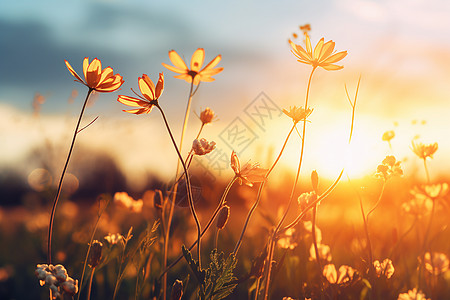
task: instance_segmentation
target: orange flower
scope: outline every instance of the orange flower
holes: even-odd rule
[[[418,143],[417,145],[413,140],[412,142],[412,149],[415,154],[420,158],[425,160],[427,158],[433,158],[434,153],[438,150],[438,143],[428,144]]]
[[[216,80],[212,76],[217,74],[223,70],[223,68],[213,68],[221,61],[221,55],[216,56],[213,60],[202,69],[200,70],[203,64],[205,55],[203,48],[199,48],[193,54],[191,59],[190,70],[187,66],[181,57],[173,50],[169,51],[169,57],[171,61],[174,66],[172,66],[162,63],[163,66],[172,71],[181,75],[173,76],[176,78],[183,79],[189,83],[193,82],[194,85],[198,85],[202,81],[206,82],[210,82]]]
[[[327,70],[339,70],[344,67],[333,64],[343,59],[347,55],[347,51],[337,52],[339,53],[333,53],[335,43],[331,40],[325,43],[323,38],[319,41],[313,51],[311,45],[310,39],[308,34],[305,34],[306,38],[306,50],[301,46],[296,44],[289,40],[290,45],[294,49],[290,51],[297,57],[299,62],[312,65],[314,67],[312,68],[321,67]]]
[[[307,108],[309,109],[305,109],[302,107],[298,107],[298,109],[295,105],[294,107],[290,107],[289,111],[285,109],[283,109],[283,111],[287,116],[291,117],[293,121],[295,124],[303,120],[304,120],[312,113],[313,109]]]
[[[114,75],[112,67],[108,67],[102,70],[101,61],[96,58],[90,63],[88,57],[85,57],[83,63],[83,70],[85,81],[77,74],[67,60],[65,60],[66,65],[71,74],[75,77],[77,81],[85,85],[90,89],[100,92],[113,92],[120,88],[120,87],[124,82],[123,77],[118,74]]]
[[[128,110],[124,110],[124,112],[132,113],[137,115],[145,113],[148,114],[150,113],[153,107],[157,102],[156,102],[161,95],[163,91],[164,87],[164,78],[163,73],[160,73],[158,82],[155,88],[155,86],[150,78],[145,74],[138,78],[138,85],[143,97],[135,93],[139,98],[132,97],[123,95],[119,95],[117,100],[123,104],[134,107],[141,107],[137,109]]]
[[[267,169],[260,168],[258,163],[253,164],[247,163],[241,168],[240,163],[235,151],[232,151],[231,160],[231,167],[235,173],[235,175],[239,180],[239,184],[245,184],[251,187],[253,186],[253,183],[262,182],[266,180],[265,174],[266,176]]]

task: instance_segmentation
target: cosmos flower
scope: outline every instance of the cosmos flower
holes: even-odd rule
[[[201,121],[203,125],[205,125],[211,123],[215,118],[215,112],[208,107],[207,108],[203,110],[200,114],[199,118]]]
[[[387,131],[383,133],[382,137],[382,141],[386,141],[388,142],[394,138],[395,136],[395,132],[392,130],[388,131]]]
[[[195,139],[193,142],[192,149],[194,153],[195,154],[200,156],[205,155],[209,153],[215,149],[216,144],[214,141],[210,142],[209,143],[206,139],[202,138],[203,139]]]
[[[391,260],[386,258],[381,263],[377,260],[376,259],[373,263],[375,270],[376,273],[378,277],[382,276],[382,275],[386,277],[387,279],[391,278],[394,273],[395,270],[393,264]]]
[[[173,50],[169,51],[169,58],[174,66],[162,63],[163,66],[172,71],[181,75],[173,76],[176,78],[183,79],[189,83],[193,82],[194,85],[198,85],[202,81],[206,82],[210,82],[216,80],[212,76],[217,74],[223,70],[223,68],[213,68],[221,61],[221,55],[216,56],[213,60],[202,69],[201,68],[204,61],[205,53],[203,48],[199,48],[193,54],[191,59],[190,70],[187,66],[183,60],[178,54],[177,52]]]
[[[425,294],[419,290],[418,292],[416,288],[410,290],[406,293],[403,293],[399,294],[398,299],[399,300],[431,300],[428,298],[426,298]]]
[[[320,39],[313,51],[310,40],[309,35],[305,33],[306,45],[306,50],[301,46],[296,44],[289,40],[289,42],[292,48],[291,52],[297,57],[299,62],[309,64],[314,68],[321,67],[327,70],[339,70],[344,67],[333,64],[340,61],[347,55],[347,51],[344,51],[336,53],[332,52],[334,51],[335,43],[331,40],[325,43],[324,42],[324,38]]]
[[[90,89],[99,92],[113,92],[120,88],[120,87],[124,82],[123,77],[118,74],[114,75],[112,67],[108,67],[102,70],[101,61],[96,58],[89,64],[89,58],[85,57],[83,64],[83,71],[85,79],[84,81],[74,70],[67,60],[65,60],[66,65],[69,71],[76,79],[75,81],[82,83]]]
[[[378,165],[375,177],[380,178],[387,180],[392,177],[397,176],[402,176],[403,172],[400,165],[400,161],[397,161],[395,157],[393,156],[386,156],[384,160],[383,159],[382,164]]]
[[[114,203],[129,210],[133,212],[140,213],[142,210],[143,204],[143,200],[139,199],[140,200],[135,200],[131,197],[125,192],[116,192],[114,195]]]
[[[293,121],[295,124],[305,119],[312,113],[313,109],[305,109],[302,107],[298,107],[298,108],[295,106],[290,108],[288,112],[286,109],[283,109],[283,111],[287,116],[291,117]]]
[[[334,284],[345,284],[352,281],[356,272],[356,270],[349,266],[345,265],[340,266],[339,270],[337,272],[334,264],[328,264],[324,266],[323,271],[323,276],[327,279],[329,283]]]
[[[138,115],[144,113],[149,114],[154,106],[161,95],[164,89],[164,77],[163,73],[159,73],[159,79],[155,87],[151,79],[145,74],[138,78],[138,83],[142,96],[136,94],[139,98],[132,97],[123,95],[119,95],[117,100],[123,104],[134,107],[141,107],[137,109],[127,110],[123,110],[126,112]]]
[[[232,151],[231,158],[231,167],[235,173],[235,175],[238,179],[241,186],[243,183],[251,187],[253,183],[262,182],[266,179],[265,175],[267,171],[267,169],[260,168],[258,163],[252,164],[250,162],[246,163],[241,169],[240,163],[235,151]]]
[[[424,159],[429,158],[433,158],[434,153],[438,150],[438,143],[428,144],[418,143],[417,145],[413,140],[412,145],[412,149],[413,151],[419,158]]]
[[[425,265],[425,269],[429,272],[434,275],[438,275],[445,272],[449,269],[449,260],[446,254],[445,253],[437,252],[433,252],[431,255],[430,252],[426,252],[424,257]]]

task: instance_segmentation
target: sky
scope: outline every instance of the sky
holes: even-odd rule
[[[194,113],[209,106],[218,114],[218,121],[205,130],[205,138],[217,141],[218,152],[228,156],[235,145],[227,144],[226,130],[235,125],[246,125],[253,134],[250,147],[238,149],[243,161],[258,160],[265,166],[269,154],[278,151],[291,125],[290,120],[281,114],[281,109],[303,104],[310,67],[296,62],[287,42],[294,32],[300,35],[299,25],[311,24],[311,40],[314,45],[321,37],[336,42],[336,51],[348,51],[343,70],[331,72],[320,69],[314,75],[311,90],[311,104],[314,109],[308,129],[306,156],[306,170],[316,168],[330,178],[340,169],[345,157],[351,159],[356,177],[373,170],[386,154],[394,153],[402,159],[412,160],[411,139],[417,135],[425,143],[438,142],[440,147],[431,169],[437,174],[448,166],[450,145],[445,131],[450,125],[446,113],[450,108],[450,2],[443,0],[426,1],[418,0],[377,1],[361,0],[290,1],[103,1],[3,1],[0,5],[0,112],[3,117],[0,121],[0,167],[18,166],[26,175],[38,166],[29,163],[30,152],[47,141],[64,155],[86,91],[84,86],[75,82],[63,63],[66,58],[80,75],[83,57],[100,58],[104,67],[110,66],[124,77],[125,83],[119,92],[99,95],[85,115],[85,125],[97,116],[98,120],[83,133],[79,140],[80,147],[106,152],[116,159],[127,174],[130,181],[138,186],[139,178],[151,171],[168,178],[177,159],[159,116],[153,113],[146,117],[129,115],[122,112],[126,107],[116,101],[118,94],[131,94],[130,88],[137,89],[137,78],[145,73],[156,81],[159,72],[165,72],[166,83],[164,94],[160,101],[176,134],[180,133],[189,85],[175,78],[160,63],[169,63],[168,51],[174,49],[188,62],[196,48],[205,48],[205,63],[221,53],[224,71],[215,76],[216,82],[202,83],[193,100],[190,135],[194,136],[199,124]],[[353,98],[359,77],[361,81],[356,112],[354,143],[349,151],[347,145],[351,109],[346,98],[345,85]],[[262,125],[253,119],[250,111],[259,103],[269,103],[278,110]],[[298,135],[282,164],[290,168],[298,163]],[[33,117],[32,101],[37,92],[47,99],[41,107],[39,118]],[[395,130],[392,151],[380,138],[385,130]],[[78,94],[72,103],[67,102],[75,88]]]

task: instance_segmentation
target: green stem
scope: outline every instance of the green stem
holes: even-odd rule
[[[201,234],[202,237],[207,231],[213,222],[218,213],[225,202],[225,200],[229,192],[229,191],[234,183],[234,182],[239,178],[235,176],[228,184],[220,200],[218,205],[213,213],[213,214],[204,228]],[[162,273],[159,278],[163,276],[174,266],[183,258],[183,255],[179,255],[177,259],[168,266]],[[191,251],[194,246],[198,243],[198,239],[193,243],[192,243],[188,250]]]
[[[91,289],[94,275],[95,268],[96,267],[92,268],[91,276],[90,277],[88,289],[87,300],[90,300],[91,293]]]
[[[48,264],[52,263],[51,249],[52,243],[52,236],[54,219],[57,205],[60,196],[62,185],[64,178],[69,162],[74,146],[76,138],[81,121],[83,115],[90,95],[94,91],[90,87],[89,89],[82,107],[74,133],[69,151],[59,182],[56,194],[54,199],[50,217],[48,235],[48,239],[47,258]]]
[[[236,255],[240,248],[243,238],[251,217],[256,209],[260,201],[262,193],[262,191],[264,188],[266,181],[263,181],[260,185],[258,191],[257,198],[255,202],[248,213],[243,229],[242,229],[240,237],[237,242],[233,252],[235,256]],[[294,129],[295,127],[296,129],[296,124],[294,123],[286,138],[278,156],[268,171],[265,176],[266,180],[267,180],[269,175],[272,171],[278,162],[281,157],[281,156]]]
[[[187,198],[188,198],[190,209],[195,222],[197,227],[198,242],[197,247],[197,255],[200,269],[201,267],[201,226],[197,215],[195,209],[192,197],[191,185],[189,175],[185,164],[174,138],[165,115],[162,109],[156,101],[155,105],[160,111],[167,129],[179,159],[183,167],[185,175],[186,181]]]
[[[178,180],[174,183],[173,192],[173,197],[171,202],[169,202],[170,207],[169,208],[169,214],[167,222],[167,226],[164,238],[164,252],[163,263],[163,267],[165,270],[167,266],[168,254],[168,248],[170,233],[171,224],[173,216],[176,196],[177,192],[178,184]],[[186,108],[184,120],[182,130],[180,144],[180,151],[182,147],[189,115],[190,113],[190,109],[192,100],[193,92],[192,94],[193,87],[193,83],[192,81],[190,88],[187,106]],[[167,299],[167,276],[168,275],[164,274],[163,279],[163,300]],[[180,162],[178,159],[177,164],[175,179],[179,173]]]
[[[292,188],[289,200],[288,205],[282,217],[278,223],[273,233],[271,241],[271,245],[268,257],[268,271],[266,277],[265,286],[264,299],[266,300],[268,299],[270,278],[272,266],[271,267],[271,262],[273,258],[273,252],[277,234],[285,219],[292,203],[297,185],[300,173],[302,163],[303,159],[305,140],[306,126],[306,114],[303,120],[302,142],[299,161],[298,168],[295,180],[294,179],[294,184]],[[313,74],[317,67],[313,67],[309,77],[306,94],[305,105],[305,111],[308,107],[308,102],[311,83]]]

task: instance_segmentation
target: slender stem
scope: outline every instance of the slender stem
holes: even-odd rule
[[[176,196],[177,192],[178,184],[178,179],[173,186],[173,196],[172,201],[169,202],[169,214],[167,222],[167,226],[166,231],[164,237],[164,250],[163,265],[163,269],[167,269],[168,252],[168,248],[170,233],[171,224],[173,216]],[[182,130],[180,142],[180,150],[182,149],[184,137],[187,126],[188,119],[192,100],[193,92],[193,83],[192,81],[190,88],[187,106],[186,108],[184,120]],[[163,281],[163,300],[167,299],[167,276],[164,272]],[[178,159],[177,164],[175,179],[179,173],[180,162]]]
[[[318,269],[318,273],[320,280],[320,287],[322,291],[323,282],[322,279],[322,268],[320,260],[321,259],[319,255],[316,233],[316,231],[317,205],[318,207],[317,203],[313,208],[312,225],[312,236],[314,248],[316,259]]]
[[[211,225],[221,208],[224,204],[227,196],[233,184],[233,183],[239,178],[235,176],[228,184],[220,200],[218,205],[213,213],[213,214],[204,228],[201,234],[202,237],[207,231]],[[179,255],[178,258],[167,267],[160,276],[160,279],[165,274],[183,258],[183,255]],[[191,251],[193,247],[197,244],[198,240],[197,240],[193,243],[192,243],[188,250]]]
[[[90,300],[91,293],[91,289],[94,275],[95,268],[96,267],[92,268],[91,276],[90,277],[88,289],[87,300]]]
[[[422,261],[419,268],[418,273],[418,288],[420,288],[421,280],[421,275],[423,268],[425,264],[425,256],[426,248],[431,228],[434,215],[436,199],[431,199],[433,200],[432,207],[429,220],[427,226],[425,233],[425,234],[421,251]],[[430,255],[431,261],[433,264],[433,260],[432,253],[430,250]],[[433,270],[433,275],[435,275],[434,272]],[[433,269],[434,271],[434,267],[432,265]]]
[[[218,241],[219,233],[220,229],[216,228],[216,231],[214,237],[214,248],[217,249],[218,249]]]
[[[197,249],[197,253],[199,266],[201,270],[201,254],[200,256],[201,248],[201,226],[197,215],[195,209],[192,197],[191,185],[190,180],[186,166],[171,131],[165,115],[161,107],[156,103],[155,105],[160,111],[167,129],[173,144],[184,170],[186,181],[187,195],[190,207],[191,212],[197,227],[198,240]]]
[[[85,110],[89,97],[93,91],[90,87],[89,89],[82,107],[74,133],[69,151],[67,157],[61,176],[59,182],[56,194],[54,199],[50,217],[48,235],[48,239],[47,258],[48,264],[52,263],[51,247],[52,245],[52,235],[54,219],[57,205],[61,191],[62,185],[64,178],[69,162],[74,146],[76,138],[83,114]]]
[[[118,291],[118,290],[122,276],[122,266],[125,260],[125,253],[126,247],[128,243],[128,241],[127,239],[123,246],[122,256],[121,259],[117,276],[116,282],[112,299],[114,300]]]
[[[262,191],[265,185],[266,181],[263,181],[260,185],[258,191],[257,198],[255,202],[248,213],[248,214],[245,221],[243,229],[242,229],[240,237],[237,242],[233,252],[235,256],[239,250],[246,230],[249,222],[260,201],[262,193]],[[268,177],[278,162],[281,157],[281,156],[294,129],[295,127],[296,129],[296,124],[294,123],[287,136],[282,147],[278,156],[268,171],[265,176],[265,177],[267,181]]]
[[[79,287],[79,291],[77,298],[79,300],[80,298],[81,290],[83,282],[87,264],[88,259],[95,234],[98,227],[99,222],[102,215],[109,204],[109,200],[108,200],[104,207],[99,211],[96,222],[93,229],[90,239],[88,248],[83,266],[83,269]]]
[[[383,183],[379,197],[376,203],[371,210],[367,213],[366,217],[366,221],[368,225],[369,219],[369,217],[372,212],[377,208],[381,201],[385,188],[386,184],[386,180],[383,180]]]
[[[424,163],[424,168],[426,173],[427,183],[428,184],[430,184],[430,177],[426,161],[426,158],[423,159]]]
[[[303,120],[302,143],[300,152],[300,156],[297,173],[295,178],[293,187],[292,188],[288,205],[282,217],[276,227],[273,233],[271,241],[272,246],[268,248],[270,249],[268,257],[268,270],[267,274],[265,287],[264,298],[266,300],[268,299],[269,291],[269,287],[271,271],[271,263],[273,256],[273,252],[275,241],[278,231],[282,225],[286,217],[291,205],[293,201],[294,196],[300,173],[302,163],[303,159],[305,140],[306,126],[306,114]],[[305,105],[305,111],[308,107],[308,102],[311,83],[313,74],[317,67],[313,67],[309,77],[306,94]]]

